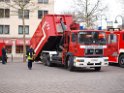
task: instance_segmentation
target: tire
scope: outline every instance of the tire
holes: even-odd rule
[[[64,68],[67,69],[68,69],[68,58],[66,58],[65,61]]]
[[[51,63],[49,55],[46,55],[46,65],[50,67],[52,66],[52,63]]]
[[[51,67],[52,65],[51,61],[50,63],[50,59],[49,55],[45,55],[44,57],[43,55],[43,62],[45,66],[47,66]]]
[[[45,66],[47,66],[46,60],[47,62],[46,55],[44,53],[42,56],[42,61]]]
[[[119,58],[119,66],[123,68],[124,68],[124,55],[121,55]]]
[[[101,67],[95,67],[95,71],[100,71],[101,69]]]
[[[73,61],[73,57],[71,55],[68,59],[67,63],[68,67],[68,69],[69,71],[73,71],[74,70]]]

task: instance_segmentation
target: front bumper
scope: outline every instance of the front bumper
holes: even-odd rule
[[[75,57],[74,60],[73,66],[76,67],[97,67],[108,66],[109,62],[108,64],[108,57],[103,57],[95,58],[91,58],[79,57]]]

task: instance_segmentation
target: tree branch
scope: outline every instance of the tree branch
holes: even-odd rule
[[[97,9],[99,5],[100,1],[101,0],[97,0],[97,2],[89,14],[89,16],[93,14]]]

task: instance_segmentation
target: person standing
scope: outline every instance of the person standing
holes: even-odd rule
[[[26,55],[28,60],[28,69],[31,70],[32,68],[32,63],[34,60],[35,53],[33,48],[32,47],[31,45],[30,47],[27,51]]]
[[[7,62],[7,57],[6,53],[5,44],[2,49],[2,64],[6,64]]]

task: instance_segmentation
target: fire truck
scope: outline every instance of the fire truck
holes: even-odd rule
[[[105,51],[107,48],[105,35],[106,35],[104,31],[102,31],[96,30],[98,31],[92,30],[72,30],[70,26],[72,26],[73,20],[71,15],[46,15],[42,20],[39,25],[33,36],[30,41],[31,44],[35,51],[36,55],[36,60],[40,60],[45,64],[43,65],[51,66],[55,64],[61,64],[63,65],[71,71],[75,69],[74,68],[78,67],[85,68],[93,68],[97,71],[100,71],[102,66],[108,66],[108,57],[104,56],[105,55]],[[102,37],[103,41],[99,40],[100,38],[98,37]],[[74,27],[73,25],[72,29]]]
[[[2,49],[4,45],[5,47],[5,45],[4,41],[0,41],[0,61],[2,58]]]
[[[109,28],[107,32],[106,30],[107,39],[108,43],[107,55],[109,58],[109,62],[112,63],[118,63],[120,67],[124,67],[124,30],[122,30],[119,28]]]

